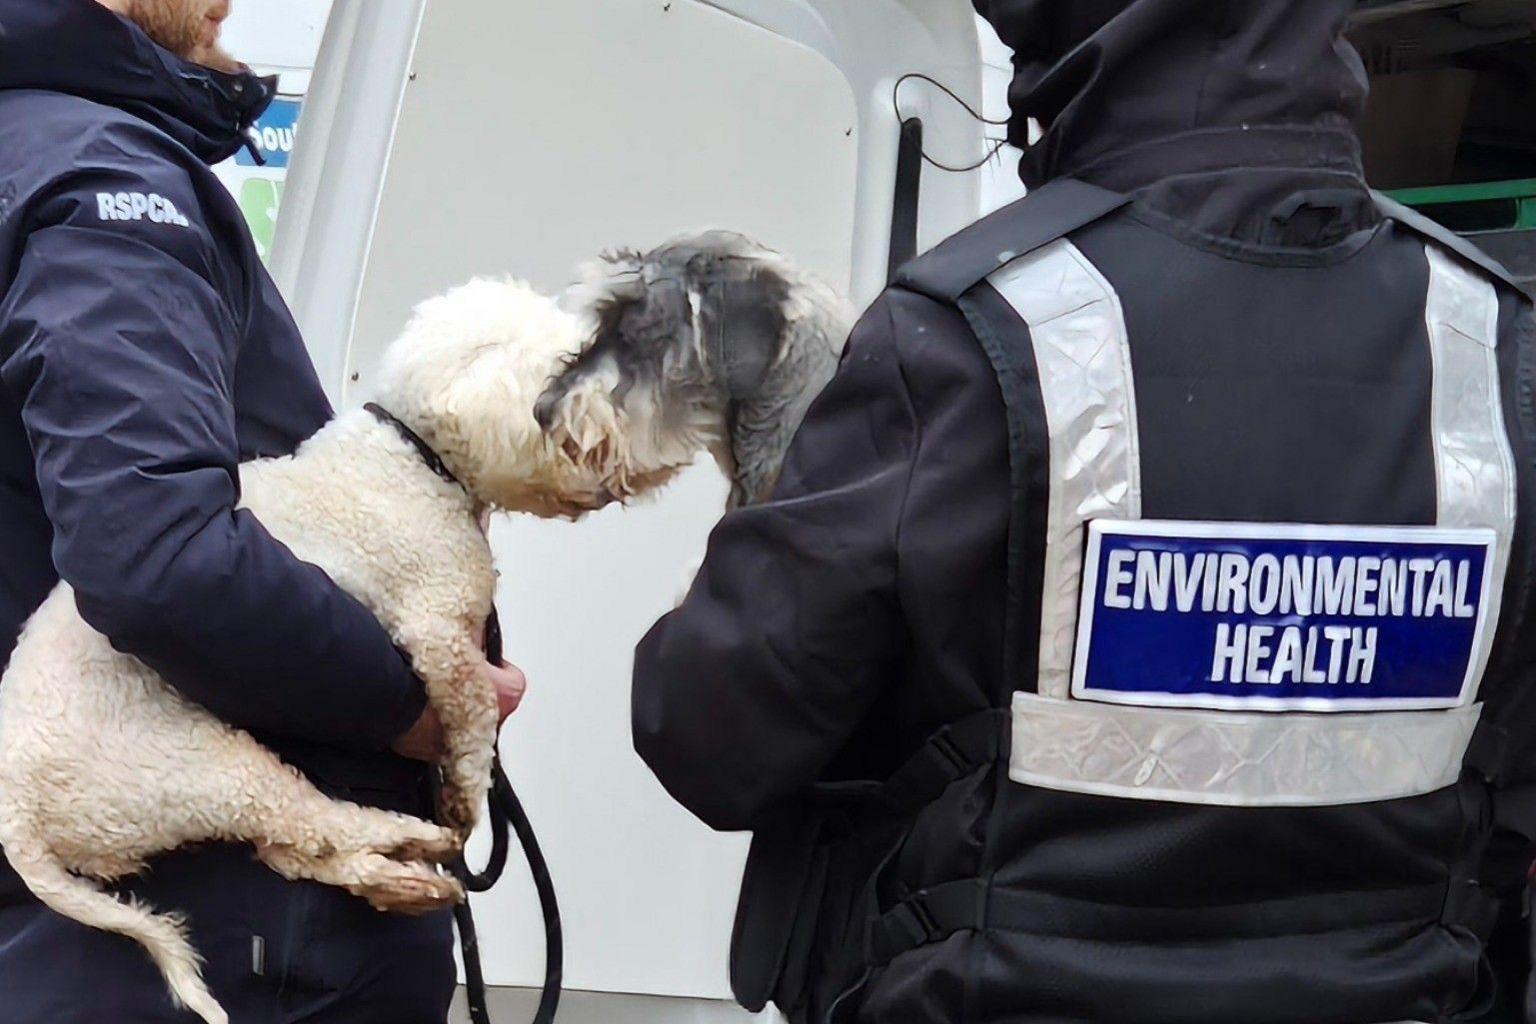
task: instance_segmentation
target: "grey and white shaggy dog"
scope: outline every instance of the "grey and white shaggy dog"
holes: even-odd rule
[[[422,304],[384,359],[376,401],[388,415],[355,409],[328,424],[291,456],[241,466],[242,502],[272,535],[368,606],[410,658],[446,728],[439,824],[330,799],[251,737],[182,698],[146,665],[114,648],[79,617],[71,590],[62,583],[28,621],[0,685],[0,846],[25,885],[49,908],[84,924],[128,936],[147,949],[178,1002],[211,1024],[226,1024],[179,917],[120,899],[106,885],[146,869],[150,858],[185,844],[209,841],[250,843],[261,860],[283,876],[341,886],[382,910],[421,912],[463,899],[460,885],[436,866],[456,856],[479,817],[494,748],[497,699],[482,674],[479,634],[491,608],[495,577],[484,517],[495,510],[570,517],[657,487],[709,448],[732,475],[734,504],[764,495],[807,404],[828,378],[849,323],[836,295],[777,255],[738,236],[714,233],[674,241],[649,254],[611,257],[589,273],[569,312],[518,281],[478,280]],[[429,446],[454,479],[431,469],[414,439]]]
[[[845,300],[821,281],[776,252],[736,233],[714,231],[675,238],[646,253],[620,250],[584,267],[582,282],[569,291],[567,302],[581,311],[591,330],[589,344],[541,397],[535,414],[552,439],[573,449],[588,448],[572,424],[591,421],[590,408],[612,407],[624,420],[617,433],[640,464],[678,465],[686,454],[709,450],[731,480],[730,508],[762,500],[773,488],[786,450],[811,401],[832,376],[852,318]]]

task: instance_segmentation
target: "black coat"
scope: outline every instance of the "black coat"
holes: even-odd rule
[[[1042,142],[1022,166],[1029,185],[1075,176],[1131,196],[1129,208],[1072,238],[1122,289],[1144,386],[1145,463],[1148,516],[1304,522],[1432,522],[1435,487],[1421,421],[1427,368],[1416,364],[1386,399],[1371,383],[1380,357],[1400,361],[1423,345],[1425,258],[1420,236],[1381,219],[1365,185],[1349,120],[1364,94],[1364,72],[1339,35],[1348,2],[1196,4],[1179,0],[1070,4],[998,0],[979,6],[1020,50],[1013,100],[1020,140],[1025,115],[1047,122]],[[658,623],[637,649],[633,709],[636,747],[674,797],[715,828],[793,833],[811,787],[888,777],[941,727],[1006,703],[1019,678],[1006,664],[1011,449],[1031,443],[1007,416],[997,373],[967,320],[953,306],[897,284],[876,301],[853,332],[838,375],[806,416],[773,501],[725,517],[685,603]],[[838,959],[865,938],[850,906],[892,907],[923,888],[981,875],[990,887],[1107,906],[1238,906],[1284,892],[1350,892],[1445,879],[1438,848],[1403,846],[1453,815],[1457,796],[1444,793],[1365,814],[1320,808],[1305,831],[1286,809],[1235,817],[1212,809],[1073,796],[1008,785],[996,766],[956,781],[915,819],[847,818],[821,834],[804,870],[820,893],[796,907],[791,886],[779,894],[792,943],[787,957],[737,989],[754,1003],[780,967],[809,976],[778,989],[804,999],[797,1020],[1006,1021],[1188,1020],[1365,1023],[1377,1009],[1434,1015],[1433,1000],[1471,999],[1471,977],[1424,979],[1427,955],[1441,972],[1478,956],[1462,937],[1449,945],[1429,926],[1398,963],[1357,959],[1407,944],[1406,934],[1271,947],[1173,942],[1164,953],[1120,918],[1056,937],[987,930],[936,933],[861,984]],[[1287,858],[1308,859],[1311,828],[1353,852],[1336,876],[1286,888]],[[1025,203],[958,241],[990,259],[1039,227]],[[1511,365],[1532,334],[1530,304],[1510,288],[1501,292],[1500,343]],[[770,875],[799,854],[749,865],[748,889],[771,890]],[[794,929],[819,904],[821,923]]]
[[[750,828],[762,810],[822,776],[893,768],[897,758],[957,713],[989,706],[1000,680],[1008,483],[1007,427],[995,375],[959,312],[899,287],[879,297],[852,333],[839,374],[809,414],[790,452],[774,502],[726,516],[686,603],[659,624],[638,650],[635,698],[636,744],[676,796],[716,828]],[[1024,143],[1026,117],[1044,118],[1048,128],[1020,171],[1031,186],[1065,175],[1123,192],[1217,248],[1320,248],[1378,222],[1348,121],[1364,100],[1364,71],[1338,34],[1349,0],[1252,0],[1212,6],[1193,0],[1110,0],[1062,5],[1048,0],[977,0],[1005,42],[1016,45],[1012,137]],[[710,729],[691,726],[697,713],[709,716]]]

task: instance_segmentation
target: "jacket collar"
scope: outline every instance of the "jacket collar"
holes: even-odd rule
[[[248,69],[233,73],[220,72],[182,59],[154,43],[138,27],[92,0],[0,0],[0,89],[38,89],[69,94],[123,110],[157,127],[210,165],[227,158],[247,143],[247,131],[275,97],[275,80],[264,79]]]
[[[1352,122],[1362,108],[1368,85],[1363,65],[1342,34],[1353,0],[976,0],[975,5],[1014,51],[1009,139],[1024,150],[1019,173],[1030,188],[1059,177],[1073,177],[1120,192],[1211,233],[1262,242],[1326,243],[1375,220]],[[1030,120],[1043,129],[1031,143]]]

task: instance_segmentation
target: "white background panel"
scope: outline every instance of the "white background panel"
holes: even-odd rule
[[[225,24],[224,45],[235,56],[248,63],[265,67],[310,69],[313,65],[331,5],[330,0],[234,0],[231,17]]]

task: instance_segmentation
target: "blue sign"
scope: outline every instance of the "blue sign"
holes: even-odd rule
[[[294,146],[302,103],[300,99],[280,98],[275,100],[249,130],[249,136],[269,168],[287,168]],[[243,149],[236,154],[237,164],[244,166],[256,166],[257,162],[248,150]]]
[[[1077,699],[1155,706],[1327,711],[1444,708],[1468,703],[1475,695],[1484,633],[1496,619],[1498,598],[1492,577],[1495,536],[1492,530],[1425,527],[1356,527],[1101,520],[1089,524],[1072,691]]]

